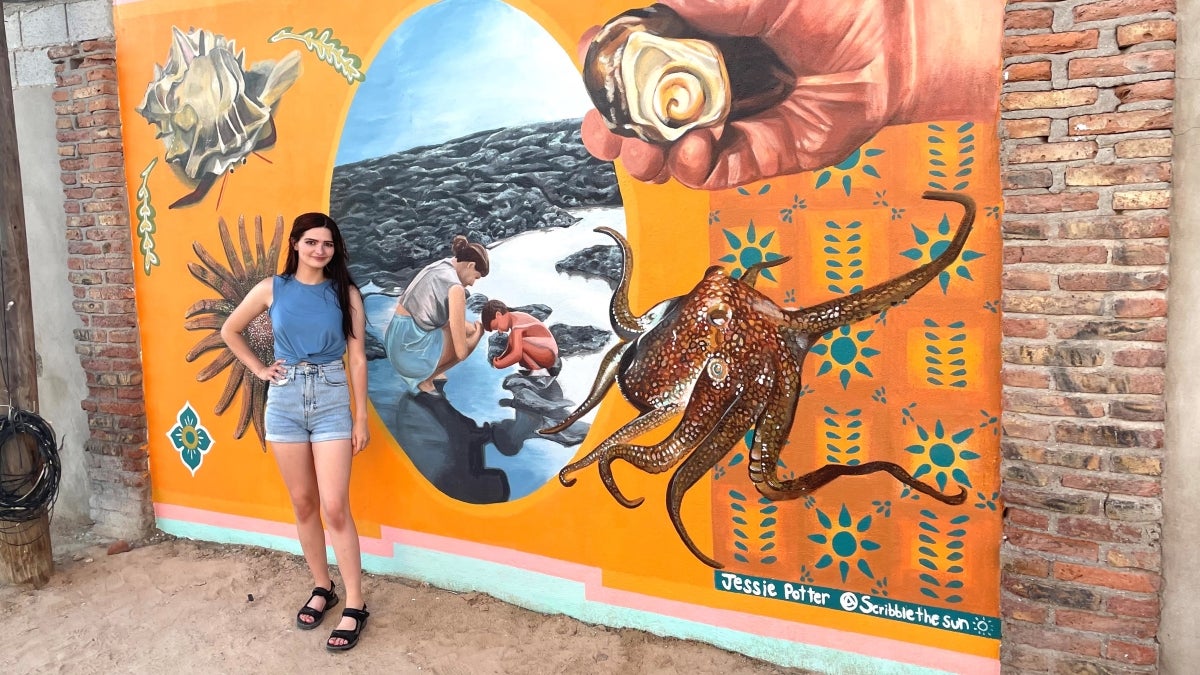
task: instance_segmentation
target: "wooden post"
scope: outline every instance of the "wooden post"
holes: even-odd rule
[[[7,43],[4,30],[0,27],[0,263],[3,274],[4,306],[0,306],[2,316],[0,336],[0,370],[6,379],[0,379],[0,405],[9,404],[33,412],[38,410],[36,361],[28,254]],[[48,515],[44,515],[34,521],[19,524],[0,521],[0,584],[28,583],[39,587],[48,581],[53,567]],[[35,443],[28,436],[17,436],[0,448],[0,475],[24,475],[39,464]],[[0,415],[8,411],[0,407]]]

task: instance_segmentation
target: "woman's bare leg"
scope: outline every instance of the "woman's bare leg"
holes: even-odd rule
[[[357,529],[350,510],[349,499],[349,487],[352,453],[350,439],[312,443],[317,482],[320,487],[320,502],[346,593],[346,607],[360,609],[364,606],[361,582],[362,578],[360,548]],[[355,619],[342,619],[337,628],[351,630],[355,628]],[[336,639],[330,642],[335,646],[345,644],[344,640]]]
[[[314,580],[314,585],[329,589],[331,582],[326,554],[325,537],[320,515],[320,500],[317,475],[313,457],[313,451],[308,442],[300,443],[271,443],[272,450],[292,503],[297,525],[297,531],[303,554]],[[318,611],[325,610],[325,599],[318,596],[313,598],[307,605]],[[299,620],[307,622],[313,621],[312,617],[301,615]]]

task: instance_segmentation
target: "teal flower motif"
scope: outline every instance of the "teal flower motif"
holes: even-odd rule
[[[177,423],[167,434],[172,444],[180,454],[181,459],[194,477],[203,460],[203,456],[208,453],[214,443],[208,431],[202,425],[190,402],[186,402],[177,415]]]
[[[763,195],[770,191],[771,186],[769,183],[761,186],[755,194],[759,195]],[[738,187],[736,191],[743,196],[752,196],[752,192],[746,187]]]
[[[874,391],[872,395],[872,399],[882,404],[886,405],[887,401],[886,392],[886,387],[879,387]]]
[[[786,304],[793,304],[796,302],[796,298],[795,289],[793,288],[785,291],[784,302]]]
[[[876,582],[872,591],[872,595],[883,597],[889,597],[888,584],[888,579],[884,577]]]
[[[990,300],[984,303],[983,308],[988,311],[994,314],[999,313],[1000,309],[1000,305],[999,301],[994,300]]]
[[[759,240],[753,221],[750,221],[746,232],[744,241],[728,229],[722,229],[732,251],[718,260],[724,263],[734,263],[738,266],[730,272],[732,277],[739,278],[752,266],[761,262],[777,260],[781,257],[779,253],[767,250],[772,242],[775,232],[770,230]],[[776,281],[771,269],[767,268],[760,272],[761,276],[772,281]]]
[[[816,179],[815,188],[818,189],[829,183],[836,173],[841,175],[840,183],[846,196],[850,196],[854,175],[859,173],[876,178],[880,178],[880,174],[872,165],[864,163],[860,166],[860,162],[866,158],[877,157],[885,152],[879,149],[864,149],[860,147],[854,151],[843,161],[821,172]]]
[[[708,220],[710,226],[720,222],[720,210],[714,210],[709,213]]]
[[[800,568],[799,581],[806,583],[812,583],[814,579],[810,571],[807,566],[802,564]]]
[[[869,378],[874,376],[865,361],[880,354],[879,350],[865,346],[867,342],[873,334],[874,330],[864,330],[852,333],[850,326],[843,326],[823,336],[828,340],[822,341],[811,349],[811,353],[824,357],[818,369],[818,376],[834,371],[838,371],[838,378],[844,389],[847,388],[854,372]]]
[[[957,447],[973,435],[975,427],[968,427],[948,436],[942,423],[939,419],[935,425],[932,434],[920,424],[916,424],[917,434],[922,442],[904,448],[907,452],[925,457],[925,461],[918,466],[912,475],[915,479],[932,473],[939,490],[944,491],[950,478],[967,487],[973,487],[966,472],[959,466],[961,462],[979,459],[981,455],[970,450]]]
[[[926,232],[919,228],[915,224],[911,226],[917,246],[899,253],[904,257],[920,262],[927,262],[932,260],[942,253],[949,247],[951,239],[951,226],[948,216],[944,215],[937,227],[937,233],[939,237],[936,241]],[[964,249],[959,257],[959,264],[954,269],[954,273],[958,276],[969,281],[973,281],[968,265],[971,261],[984,257],[984,253]],[[939,285],[945,295],[951,280],[951,271],[943,270],[938,277]]]
[[[892,206],[890,220],[899,220],[903,218],[906,211],[907,210],[903,208],[893,207]]]
[[[891,500],[873,500],[872,505],[876,508],[876,513],[881,515],[886,518],[891,516],[892,503]]]
[[[988,206],[985,210],[986,216],[995,219],[999,219],[1000,215],[1000,208],[997,204],[992,206]]]
[[[807,208],[805,200],[798,197],[798,195],[794,195],[792,205],[780,210],[780,219],[786,223],[792,223],[794,219],[794,215],[796,211],[803,210]]]
[[[988,509],[992,511],[997,511],[1000,498],[998,491],[995,491],[989,496],[982,492],[976,492],[976,496],[978,500],[974,507],[981,509]]]
[[[814,567],[818,569],[823,569],[832,565],[836,557],[842,582],[846,581],[852,563],[866,578],[876,578],[865,557],[861,557],[863,553],[880,549],[880,544],[859,536],[868,532],[872,523],[872,516],[868,514],[855,522],[844,503],[839,513],[836,526],[830,518],[819,509],[816,510],[818,519],[825,532],[809,535],[809,540],[815,543],[830,546],[830,552],[823,554]]]

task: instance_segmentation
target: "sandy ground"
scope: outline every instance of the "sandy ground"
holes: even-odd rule
[[[107,555],[107,544],[82,535],[55,538],[56,573],[42,589],[0,585],[0,651],[5,675],[59,673],[136,673],[182,675],[189,673],[292,673],[297,672],[491,674],[596,673],[684,673],[688,675],[794,672],[700,643],[655,636],[641,631],[593,626],[563,616],[534,613],[479,593],[453,593],[408,580],[368,574],[364,587],[372,615],[359,646],[349,653],[327,654],[322,645],[336,621],[329,615],[320,629],[309,632],[294,628],[294,613],[305,601],[311,582],[300,557],[252,547],[220,545],[159,537],[118,555]]]

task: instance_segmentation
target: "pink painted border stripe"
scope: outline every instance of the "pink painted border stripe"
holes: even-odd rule
[[[983,675],[999,675],[999,660],[874,636],[717,608],[711,608],[602,586],[602,571],[595,567],[501,547],[410,530],[381,526],[381,539],[359,537],[363,552],[382,557],[394,557],[393,543],[513,567],[582,583],[587,600],[756,635],[945,671]],[[161,503],[154,503],[156,517],[289,538],[295,538],[294,526],[285,523]]]
[[[294,524],[229,514],[155,502],[154,509],[156,517],[198,524],[295,539],[296,533]],[[393,549],[390,543],[383,540],[359,536],[360,547],[363,552],[382,557],[393,557]],[[326,531],[326,546],[331,545]]]

